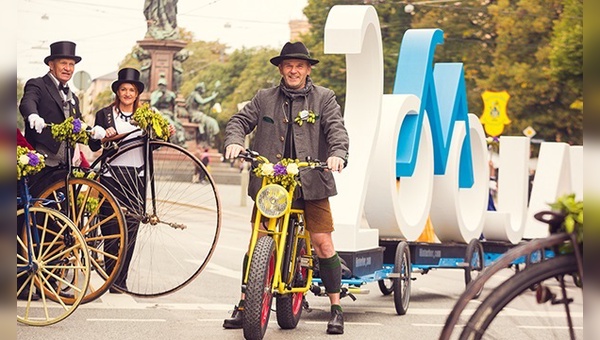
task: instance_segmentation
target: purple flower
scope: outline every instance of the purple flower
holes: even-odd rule
[[[81,131],[81,121],[78,119],[74,119],[73,124],[73,133],[77,134],[78,133]]]
[[[28,153],[29,161],[29,165],[36,167],[40,162],[40,160],[36,154],[32,152],[30,152]]]
[[[287,173],[286,167],[283,165],[278,163],[274,165],[274,174],[275,176],[286,175]]]

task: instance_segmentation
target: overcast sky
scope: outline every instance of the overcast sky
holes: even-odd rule
[[[71,40],[77,44],[76,53],[83,59],[76,67],[76,71],[83,70],[88,72],[93,79],[116,70],[119,64],[137,41],[143,39],[146,31],[146,25],[143,10],[144,0],[17,0],[18,25],[16,30],[17,50],[17,77],[23,80],[44,75],[49,68],[42,61],[49,53],[49,43],[61,40]],[[302,11],[308,0],[178,0],[178,26],[194,33],[196,40],[213,41],[217,40],[234,48],[261,46],[280,48],[289,38],[290,33],[288,24],[289,20],[304,18]]]

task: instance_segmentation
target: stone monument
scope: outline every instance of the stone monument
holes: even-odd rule
[[[198,124],[190,123],[185,114],[179,113],[186,113],[185,106],[185,100],[178,91],[181,85],[183,72],[182,63],[189,58],[189,52],[184,49],[187,43],[180,38],[177,26],[177,0],[145,0],[143,10],[147,25],[147,31],[143,39],[137,41],[137,45],[132,53],[133,57],[140,61],[140,79],[146,87],[146,91],[141,94],[140,98],[142,102],[150,102],[152,93],[161,87],[176,94],[175,106],[169,114],[164,113],[177,122],[176,126],[178,130],[178,140],[181,140],[181,135],[185,135],[186,142],[187,146],[195,148],[196,140],[195,134],[198,129]]]

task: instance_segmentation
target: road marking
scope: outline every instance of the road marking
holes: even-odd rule
[[[344,322],[345,325],[349,325],[374,326],[381,326],[384,324],[380,323],[360,322]],[[315,321],[306,321],[303,323],[308,324],[327,324],[327,322]]]
[[[567,326],[517,326],[518,328],[529,329],[548,329],[563,330],[567,330],[570,328]],[[583,327],[581,326],[577,326],[579,327],[574,326],[573,329],[576,330],[583,330]]]
[[[222,317],[221,319],[197,319],[197,321],[202,322],[221,322],[223,321]]]
[[[119,319],[111,318],[113,319],[88,318],[90,319],[86,319],[86,321],[97,322],[165,322],[168,320],[164,319]]]

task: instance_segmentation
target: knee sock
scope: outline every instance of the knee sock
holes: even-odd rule
[[[325,287],[327,293],[339,293],[341,289],[341,265],[340,260],[337,253],[335,255],[329,258],[319,258],[319,271],[321,279]]]

